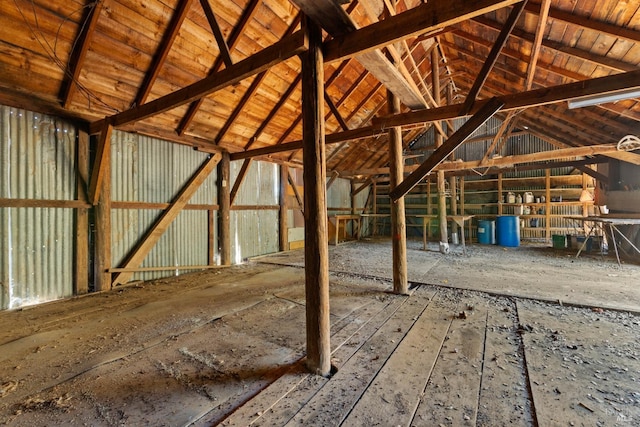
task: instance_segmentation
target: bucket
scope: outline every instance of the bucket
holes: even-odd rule
[[[552,235],[552,240],[553,248],[558,249],[564,249],[566,246],[566,236],[564,235]]]
[[[483,244],[495,244],[495,221],[491,220],[479,220],[478,223],[477,233],[478,243]]]
[[[497,244],[501,246],[514,247],[518,247],[520,244],[520,239],[519,216],[498,216],[496,219],[496,236]]]

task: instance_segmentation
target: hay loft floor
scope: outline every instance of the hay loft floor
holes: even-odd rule
[[[245,265],[129,286],[110,292],[0,314],[0,421],[9,425],[257,425],[486,425],[638,425],[640,412],[640,267],[629,264],[619,268],[614,260],[593,255],[576,260],[569,252],[537,247],[503,248],[470,246],[467,255],[418,250],[421,244],[410,242],[409,272],[413,285],[409,297],[390,294],[390,244],[386,241],[369,241],[331,247],[331,306],[333,362],[338,371],[329,379],[307,375],[302,367],[305,347],[304,271],[298,267],[303,253],[297,251],[265,257]]]

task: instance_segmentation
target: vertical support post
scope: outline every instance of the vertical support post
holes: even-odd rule
[[[376,217],[377,211],[377,183],[374,179],[373,184],[372,193],[373,191],[372,210],[374,215],[373,218],[373,226],[372,235],[374,236],[376,235],[377,227],[377,215]]]
[[[391,200],[391,227],[392,247],[393,269],[393,282],[394,292],[398,294],[408,294],[408,288],[406,248],[406,229],[405,206],[404,196],[395,201]],[[390,190],[394,189],[402,182],[404,169],[402,154],[402,137],[401,128],[397,127],[392,127],[389,131],[389,153],[390,175]],[[400,100],[391,92],[387,90],[387,103],[389,107],[389,114],[396,114],[400,113]]]
[[[231,265],[231,247],[230,224],[230,157],[228,152],[223,152],[221,161],[218,165],[217,183],[219,212],[218,225],[218,242],[221,265]]]
[[[446,184],[444,171],[438,170],[437,175],[438,205],[438,219],[440,234],[440,253],[449,253],[446,204]],[[432,49],[431,53],[432,77],[432,85],[433,97],[436,105],[440,105],[441,101],[440,92],[439,63],[439,56],[438,49]],[[441,133],[435,132],[435,142],[436,148],[443,144],[443,139]]]
[[[210,208],[207,212],[207,221],[208,227],[207,225],[208,235],[208,265],[215,265],[215,210]]]
[[[289,175],[288,166],[284,165],[280,165],[280,178],[279,201],[279,251],[285,251],[289,249],[288,238],[288,217],[287,194],[288,177]]]
[[[96,235],[95,236],[95,282],[94,291],[100,291],[110,290],[112,287],[112,279],[111,275],[108,271],[111,267],[111,171],[110,150],[102,154],[106,156],[103,161],[99,192],[100,196],[98,202],[95,206]],[[105,127],[101,132],[110,132]]]
[[[315,374],[326,376],[330,374],[331,367],[329,293],[328,247],[326,195],[326,162],[324,108],[324,74],[322,48],[322,29],[314,22],[305,16],[303,20],[303,27],[307,33],[309,41],[309,50],[301,55],[302,63],[302,104],[303,126],[303,167],[305,234],[305,284],[306,306],[307,359],[307,368]]]
[[[545,234],[546,242],[549,243],[551,242],[551,173],[550,169],[545,169],[545,187],[546,191],[545,210]]]
[[[76,232],[75,248],[74,295],[86,294],[88,292],[89,246],[89,221],[88,216],[89,212],[87,208],[79,208],[75,210],[76,220],[75,222]],[[81,201],[88,202],[89,165],[89,136],[87,132],[83,130],[78,130],[77,159],[77,198]]]
[[[503,200],[505,200],[503,196],[503,175],[501,171],[499,174],[498,172],[498,214],[500,217],[503,213]]]
[[[457,177],[453,174],[449,179],[449,183],[451,195],[450,202],[450,210],[452,215],[458,215],[458,208],[457,181]],[[453,105],[453,88],[451,84],[446,85],[447,99],[447,105]],[[451,123],[446,123],[446,129],[447,138],[451,136],[454,132],[454,130],[450,124]],[[452,221],[452,236],[458,234],[458,224],[456,221]],[[455,154],[453,151],[449,157],[449,161],[455,161]],[[462,227],[462,236],[464,236],[464,221]],[[464,245],[464,238],[462,244]]]
[[[354,215],[356,214],[356,202],[355,191],[356,187],[354,181],[352,180],[354,179],[350,180],[350,186],[351,206],[351,214]]]

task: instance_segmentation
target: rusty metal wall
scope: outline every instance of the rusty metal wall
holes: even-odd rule
[[[74,211],[67,208],[0,208],[0,282],[2,289],[0,296],[0,309],[10,309],[49,301],[72,295],[73,271]],[[59,119],[10,107],[0,106],[0,198],[68,200],[74,200],[76,195],[76,134],[74,126]]]
[[[158,203],[169,203],[207,158],[208,154],[195,151],[188,147],[145,136],[116,131],[112,135],[112,201],[119,201]],[[208,216],[205,210],[184,210],[178,216],[148,255],[140,267],[148,267],[196,265],[206,265],[208,254]],[[123,259],[161,214],[161,210],[151,209],[112,209],[112,265],[119,266]],[[215,170],[205,181],[189,202],[193,204],[216,204],[216,175]],[[172,275],[183,274],[189,270],[164,271],[135,273],[134,280],[149,280]]]
[[[250,257],[279,251],[278,217],[279,191],[279,165],[265,162],[253,161],[248,169],[233,205],[238,208],[245,206],[257,206],[270,207],[270,209],[232,209],[230,216],[231,243],[232,263],[239,263]],[[231,162],[231,182],[234,184],[243,162]]]

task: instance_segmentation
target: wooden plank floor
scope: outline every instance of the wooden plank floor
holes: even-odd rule
[[[640,424],[640,316],[622,311],[571,307],[546,302],[431,285],[414,285],[409,296],[392,295],[388,279],[343,272],[331,274],[331,334],[333,375],[330,379],[308,374],[304,368],[304,270],[298,267],[252,264],[210,274],[185,276],[17,312],[0,313],[3,329],[0,334],[0,423],[14,426],[56,425],[279,426],[315,425],[328,426],[565,426],[632,426]]]

